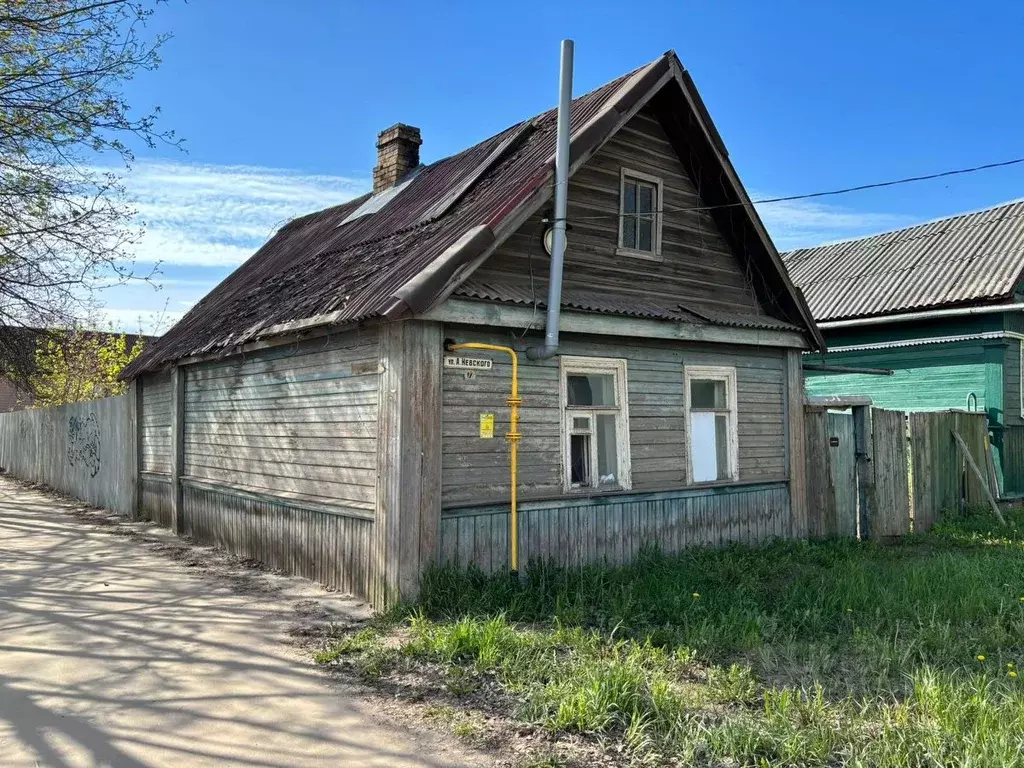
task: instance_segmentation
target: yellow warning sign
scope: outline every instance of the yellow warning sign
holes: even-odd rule
[[[494,413],[481,413],[479,419],[479,436],[483,439],[493,439],[494,433]]]

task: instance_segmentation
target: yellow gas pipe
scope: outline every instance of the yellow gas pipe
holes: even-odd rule
[[[510,493],[511,507],[510,530],[510,558],[512,572],[518,572],[518,527],[517,504],[517,465],[518,443],[522,437],[519,431],[519,407],[522,403],[518,390],[518,357],[516,351],[509,347],[480,343],[468,342],[448,346],[449,351],[472,349],[507,353],[511,357],[512,365],[511,393],[505,402],[510,408],[510,430],[505,436],[510,445],[510,478],[511,486]]]

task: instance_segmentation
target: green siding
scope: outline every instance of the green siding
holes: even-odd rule
[[[992,366],[1002,366],[999,360],[986,359],[986,350],[981,342],[960,342],[889,349],[866,350],[828,354],[823,360],[829,364],[893,369],[895,375],[836,374],[806,371],[806,390],[809,395],[869,395],[877,407],[920,411],[967,407],[968,397],[972,392],[976,395],[978,409],[986,408],[990,398],[1001,411],[1002,386],[993,398],[986,397]],[[806,362],[822,362],[821,355],[807,355]]]
[[[1004,349],[1004,405],[1005,417],[1004,422],[1008,425],[1018,425],[1024,423],[1021,412],[1021,390],[1020,341],[1016,339],[1007,339]]]

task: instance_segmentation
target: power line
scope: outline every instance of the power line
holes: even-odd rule
[[[598,219],[619,218],[623,216],[646,216],[674,212],[698,212],[718,209],[761,205],[841,195],[854,192],[889,187],[905,184],[974,173],[987,170],[1024,164],[1024,157],[1020,158],[934,173],[860,185],[831,190],[761,199],[749,202],[740,202],[688,207],[662,206],[660,210],[648,212],[636,212],[625,214],[610,214],[576,217],[566,217],[566,221],[576,221]],[[546,218],[544,222],[553,223],[555,218]]]

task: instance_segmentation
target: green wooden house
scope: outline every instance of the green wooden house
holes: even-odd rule
[[[818,371],[806,371],[807,395],[868,395],[878,407],[920,411],[957,408],[987,412],[998,473],[1004,495],[1024,494],[1024,398],[1021,391],[1022,343],[1024,339],[1024,201],[1015,201],[979,211],[855,240],[792,251],[782,255],[793,278],[804,293],[828,344],[828,353],[807,354],[805,362],[893,370],[892,376]]]

